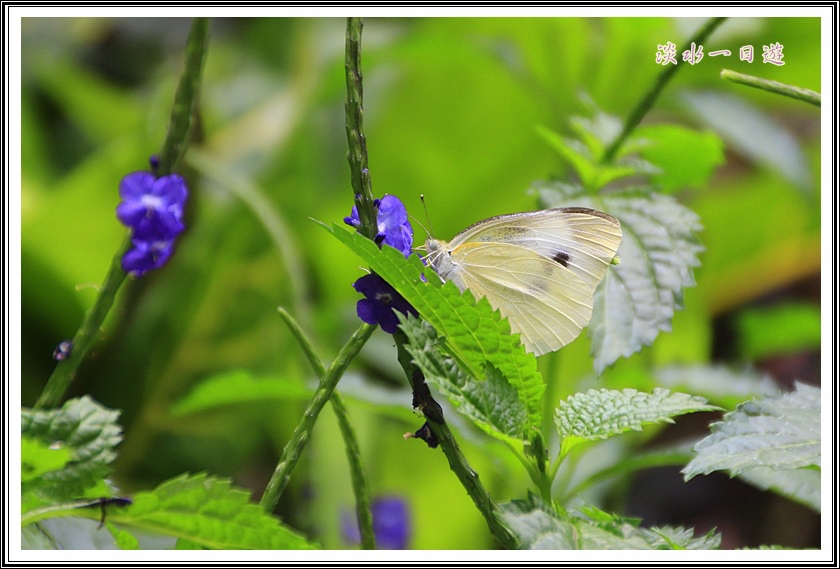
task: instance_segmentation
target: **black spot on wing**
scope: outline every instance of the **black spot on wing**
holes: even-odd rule
[[[571,258],[567,252],[561,251],[556,252],[551,259],[565,267],[569,266]]]

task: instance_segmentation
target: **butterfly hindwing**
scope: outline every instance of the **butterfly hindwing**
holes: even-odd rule
[[[464,285],[478,298],[483,296],[509,320],[512,332],[519,332],[526,348],[538,355],[557,350],[577,337],[590,318],[592,311],[592,291],[571,271],[561,264],[520,246],[502,243],[472,243],[456,248],[452,254],[452,261],[460,267],[458,274]]]
[[[557,350],[577,337],[591,317],[594,292],[616,254],[622,236],[619,221],[604,213],[586,208],[557,208],[538,211],[497,216],[477,223],[461,232],[450,243],[429,239],[426,245],[431,263],[443,279],[451,281],[462,290],[469,288],[476,298],[486,297],[490,304],[508,318],[513,332],[519,332],[527,349],[538,355]]]

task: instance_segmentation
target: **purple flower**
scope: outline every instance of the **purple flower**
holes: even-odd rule
[[[362,321],[372,325],[378,324],[386,332],[392,334],[397,331],[399,321],[394,311],[397,310],[406,315],[410,313],[417,317],[417,312],[396,290],[377,274],[373,273],[359,278],[353,285],[358,292],[362,293],[365,297],[357,302],[357,314]]]
[[[378,245],[384,243],[400,250],[407,258],[411,253],[413,242],[413,230],[409,221],[407,212],[404,205],[396,196],[386,195],[381,199],[374,200],[374,205],[377,210],[377,233],[375,240]],[[344,223],[357,228],[361,225],[357,207],[353,206],[351,215],[344,218]]]
[[[133,247],[125,254],[122,260],[122,269],[131,275],[139,277],[151,270],[157,269],[163,266],[172,254],[174,246],[174,240],[168,240],[148,241],[131,239]]]
[[[116,209],[116,215],[123,224],[132,229],[132,247],[122,259],[122,266],[125,271],[133,276],[138,277],[151,270],[161,267],[172,254],[175,238],[184,231],[183,214],[188,192],[184,179],[179,175],[173,174],[157,178],[150,172],[134,172],[125,176],[120,183],[120,195],[122,200]]]
[[[373,527],[378,549],[386,549],[401,550],[406,549],[410,535],[410,530],[408,506],[402,498],[396,497],[385,497],[375,500],[372,506]]]
[[[407,549],[410,537],[410,515],[407,503],[403,498],[396,496],[387,496],[374,499],[371,509],[373,528],[377,549],[386,550],[402,550]],[[346,511],[342,517],[343,534],[348,542],[358,542],[360,538],[355,519]]]
[[[372,325],[378,324],[386,332],[392,334],[396,332],[399,322],[394,310],[398,310],[404,314],[410,313],[416,316],[417,312],[397,291],[378,275],[370,274],[358,279],[352,286],[366,297],[357,302],[357,314],[362,321]],[[384,243],[397,249],[406,257],[412,254],[413,233],[405,206],[396,196],[386,195],[381,199],[373,201],[377,211],[377,234],[374,240],[380,246]],[[344,218],[345,223],[358,228],[361,224],[357,208],[354,205],[350,216]]]

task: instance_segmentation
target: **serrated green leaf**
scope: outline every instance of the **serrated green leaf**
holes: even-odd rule
[[[374,243],[355,232],[349,232],[337,225],[323,226],[367,263],[392,286],[415,308],[422,318],[430,323],[444,340],[446,348],[467,373],[479,380],[487,376],[486,366],[488,362],[501,372],[516,392],[528,411],[528,428],[538,430],[541,422],[541,403],[544,385],[537,368],[536,358],[525,351],[517,336],[511,334],[508,322],[483,298],[476,302],[469,290],[463,293],[449,281],[440,286],[440,280],[430,268],[425,272],[428,283],[419,278],[425,271],[418,257],[412,256],[407,259],[397,250],[387,246],[380,249]]]
[[[460,412],[468,417],[487,433],[508,443],[521,443],[528,440],[526,428],[527,422],[527,410],[515,391],[506,380],[490,363],[487,367],[488,371],[486,380],[478,381],[462,371],[453,358],[447,356],[438,348],[440,342],[432,326],[423,320],[410,317],[402,320],[401,326],[409,340],[408,350],[428,382],[437,388],[439,392],[447,397]]]
[[[110,522],[106,522],[106,526],[112,535],[117,546],[122,550],[137,550],[140,548],[138,539],[132,534],[125,529],[119,528]]]
[[[718,408],[707,404],[704,398],[673,392],[657,387],[652,393],[643,393],[631,388],[620,391],[605,389],[595,389],[570,396],[567,400],[561,402],[556,411],[555,422],[562,441],[561,457],[566,455],[571,448],[585,441],[603,439],[632,430],[641,430],[643,425],[658,422],[673,422],[671,417],[693,412],[714,410]]]
[[[809,507],[820,514],[821,511],[821,472],[817,470],[806,469],[794,470],[777,470],[766,467],[756,467],[745,471],[738,475],[741,480],[764,490],[769,490]]]
[[[576,192],[572,187],[557,184],[540,184],[535,187],[546,207],[582,206],[603,210],[621,221],[623,236],[618,252],[621,262],[610,269],[596,291],[589,329],[595,368],[598,374],[621,357],[626,357],[651,344],[661,331],[670,331],[674,311],[682,308],[683,288],[694,285],[693,268],[699,265],[698,255],[703,249],[694,233],[701,229],[697,215],[668,196],[660,195],[645,189],[620,191],[593,197]]]
[[[516,537],[524,549],[634,550],[684,550],[719,549],[721,540],[713,531],[696,538],[692,529],[677,527],[664,527],[646,528],[640,527],[640,520],[613,515],[592,506],[581,506],[569,519],[564,518],[531,493],[527,500],[515,500],[500,506],[500,518]]]
[[[542,126],[537,127],[538,134],[556,150],[574,170],[580,182],[581,190],[598,190],[615,180],[639,174],[653,173],[659,171],[648,163],[633,157],[622,157],[614,162],[608,163],[598,162],[603,153],[606,143],[620,131],[620,124],[615,128],[616,118],[599,112],[594,119],[575,117],[572,121],[572,125],[581,140],[565,138]]]
[[[225,406],[284,399],[295,398],[305,399],[311,396],[313,390],[297,383],[278,379],[262,379],[256,378],[246,371],[234,370],[207,379],[199,384],[186,396],[172,406],[171,411],[173,415],[180,416],[214,409]]]
[[[626,518],[607,513],[591,506],[578,508],[578,512],[584,516],[573,517],[572,522],[578,535],[578,549],[627,550],[696,550],[719,549],[721,541],[721,537],[712,531],[695,539],[693,529],[678,527],[662,527],[644,528],[639,525],[640,520]]]
[[[314,545],[251,502],[247,491],[233,487],[229,481],[198,474],[193,476],[182,475],[163,483],[151,492],[138,493],[133,498],[133,504],[109,514],[109,521],[191,541],[202,546],[215,549],[313,549]]]
[[[64,448],[72,452],[73,458],[64,468],[47,472],[26,482],[23,487],[23,493],[33,492],[49,500],[62,501],[85,496],[85,492],[96,486],[111,473],[110,464],[116,456],[115,447],[121,440],[121,428],[116,422],[120,412],[106,409],[87,396],[77,399],[68,400],[60,409],[44,410],[22,409],[22,435],[53,448]]]
[[[516,500],[500,505],[499,519],[511,532],[520,544],[520,548],[532,550],[565,549],[565,550],[576,549],[574,529],[570,521],[560,519],[553,510],[533,494],[529,494],[528,500]]]
[[[60,470],[73,459],[73,452],[64,446],[56,448],[32,437],[24,436],[21,440],[21,482],[29,482],[48,472]]]
[[[723,142],[712,132],[700,132],[676,125],[663,125],[641,126],[636,132],[635,137],[644,139],[649,143],[641,147],[641,154],[648,161],[658,167],[658,172],[652,175],[652,179],[659,187],[660,191],[667,193],[686,188],[700,188],[705,186],[716,168],[725,162]]]
[[[694,449],[697,455],[682,471],[686,481],[697,475],[726,469],[733,477],[753,469],[764,467],[776,470],[814,469],[820,467],[820,388],[798,384],[796,391],[780,396],[745,402],[723,417],[723,421],[711,425],[711,434],[696,445]]]

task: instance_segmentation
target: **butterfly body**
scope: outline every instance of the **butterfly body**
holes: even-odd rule
[[[616,254],[622,235],[618,219],[590,208],[572,207],[502,215],[483,220],[467,228],[448,242],[429,238],[425,245],[430,264],[443,280],[452,282],[461,290],[469,289],[476,298],[484,297],[509,320],[513,333],[518,332],[527,350],[539,355],[557,350],[575,339],[591,318],[594,292]]]

